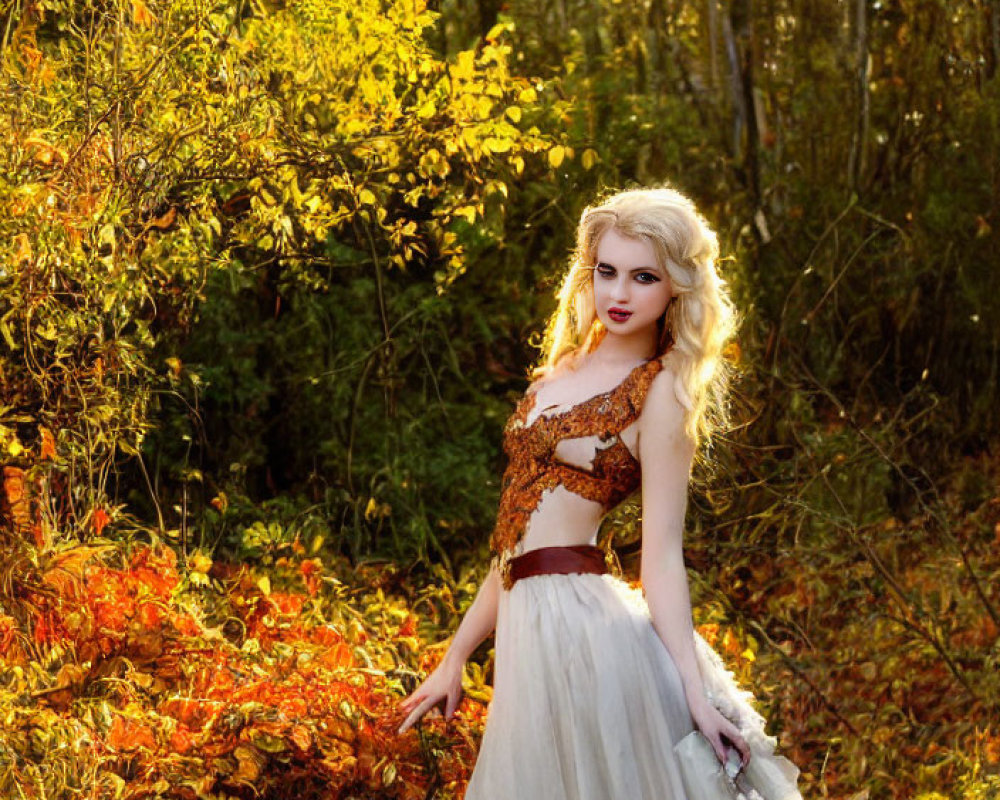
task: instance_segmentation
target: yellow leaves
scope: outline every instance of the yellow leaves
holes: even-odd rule
[[[581,163],[585,170],[589,170],[599,162],[600,158],[597,152],[593,148],[588,148],[583,153],[581,157]]]
[[[281,171],[280,177],[284,183],[282,190],[282,199],[286,202],[291,202],[295,208],[302,207],[305,196],[298,184],[298,174],[293,168],[286,168]]]
[[[532,87],[528,87],[519,91],[518,102],[523,105],[529,105],[534,104],[537,100],[537,91]]]
[[[54,322],[50,318],[44,325],[40,323],[34,329],[37,336],[50,341],[55,341],[58,337],[58,330]]]
[[[147,27],[153,25],[156,21],[156,17],[150,10],[143,0],[131,0],[132,19],[135,24],[140,26]]]
[[[358,88],[364,101],[371,105],[377,105],[381,99],[382,91],[378,82],[368,75],[363,75],[358,82]]]
[[[188,557],[189,579],[192,584],[198,586],[209,586],[211,582],[208,574],[213,565],[212,559],[201,551],[197,550]],[[268,589],[264,594],[269,594],[269,584]]]
[[[509,152],[513,145],[513,143],[509,138],[489,137],[483,141],[483,149],[489,153],[502,153]]]
[[[506,116],[513,122],[516,123],[520,122],[522,115],[522,109],[517,105],[508,107],[505,111]]]
[[[454,210],[455,217],[456,216],[464,218],[470,225],[475,222],[477,211],[475,206],[468,205],[459,207]]]
[[[574,154],[573,148],[563,145],[554,145],[548,150],[547,157],[550,168],[556,169],[561,166],[564,160],[568,158],[573,158]]]
[[[474,128],[470,127],[462,128],[461,135],[461,139],[467,148],[473,149],[479,144],[479,138]]]
[[[55,166],[64,163],[68,159],[68,154],[64,149],[50,143],[38,135],[31,135],[24,140],[24,144],[34,161],[38,164],[45,166]]]
[[[197,549],[189,558],[189,567],[192,571],[207,575],[213,564],[213,560],[201,551]]]
[[[20,233],[13,239],[16,246],[14,257],[14,263],[20,264],[31,260],[32,256],[32,250],[30,241],[25,233]]]
[[[391,515],[391,504],[379,503],[374,497],[370,497],[365,510],[365,517],[366,521],[371,521],[377,518],[385,517]]]
[[[269,577],[266,574],[256,581],[257,587],[266,595],[270,595],[271,591],[271,585]]]
[[[16,350],[17,348],[14,338],[9,326],[5,320],[0,319],[0,333],[3,337],[10,350]]]
[[[451,171],[451,167],[447,159],[443,157],[438,150],[431,148],[424,153],[420,160],[420,173],[422,177],[435,176],[446,177]]]
[[[489,118],[493,110],[494,104],[492,100],[485,96],[481,96],[475,99],[475,115],[480,119],[485,119]]]
[[[489,180],[484,189],[484,195],[487,196],[494,193],[501,193],[505,198],[508,197],[508,189],[507,184],[502,181],[496,180]]]
[[[370,128],[370,123],[366,120],[360,117],[355,116],[347,119],[341,126],[341,130],[345,135],[350,136],[366,131]]]
[[[366,188],[364,188],[359,192],[358,197],[359,203],[362,205],[373,206],[377,204],[377,199],[373,192]]]
[[[495,24],[484,37],[487,42],[493,42],[506,32],[513,32],[516,28],[514,21],[506,21]]]
[[[449,70],[451,77],[455,80],[472,80],[475,74],[475,52],[471,50],[462,51],[457,54],[455,63],[451,65]]]

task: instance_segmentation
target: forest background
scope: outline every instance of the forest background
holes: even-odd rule
[[[4,462],[0,562],[0,795],[6,798],[460,798],[482,733],[493,656],[489,639],[469,661],[464,702],[454,723],[431,718],[401,737],[395,704],[433,667],[483,576],[503,465],[499,433],[526,381],[582,207],[605,189],[668,182],[692,196],[718,231],[726,258],[719,264],[745,320],[728,357],[740,373],[732,401],[738,425],[712,448],[717,471],[696,476],[685,543],[697,626],[760,701],[782,753],[799,765],[807,798],[994,798],[1000,796],[998,544],[1000,536],[998,228],[1000,224],[1000,0],[325,0],[9,0],[2,10],[0,223],[0,448]],[[603,528],[634,579],[638,505],[630,502]]]

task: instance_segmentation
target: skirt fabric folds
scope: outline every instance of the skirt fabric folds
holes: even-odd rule
[[[478,758],[465,795],[466,800],[723,800],[739,797],[725,779],[718,761],[692,722],[676,665],[653,627],[643,593],[611,575],[581,574],[564,575],[546,574],[520,580],[500,595],[495,642],[494,692]],[[736,720],[751,749],[750,763],[739,784],[747,800],[801,800],[796,785],[798,770],[789,760],[774,754],[775,739],[764,734],[764,719],[751,707],[752,694],[739,689],[719,657],[696,632],[695,649],[701,674],[712,701],[728,718]]]

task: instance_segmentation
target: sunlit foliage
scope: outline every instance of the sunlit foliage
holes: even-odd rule
[[[460,797],[481,732],[491,665],[488,643],[472,658],[460,720],[395,737],[394,703],[434,664],[481,577],[500,471],[499,430],[518,393],[581,207],[606,185],[672,180],[697,199],[733,257],[722,265],[747,321],[729,355],[745,375],[733,400],[745,425],[718,444],[719,479],[693,493],[687,540],[697,620],[733,668],[761,697],[784,750],[802,769],[806,796],[977,800],[998,795],[998,465],[988,454],[998,431],[997,154],[1000,18],[996,2],[618,2],[606,0],[243,2],[14,0],[0,14],[0,399],[0,793],[5,797],[402,797]],[[637,555],[637,507],[628,507],[605,525],[627,561]]]

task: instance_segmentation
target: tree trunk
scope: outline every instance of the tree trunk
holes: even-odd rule
[[[479,22],[480,35],[484,38],[497,22],[499,13],[503,5],[502,0],[478,0]]]
[[[739,56],[730,17],[727,13],[722,19],[722,25],[725,42],[730,74],[730,91],[733,110],[731,151],[734,158],[738,159],[742,153],[742,135],[746,124],[747,110],[741,89],[742,81]]]
[[[994,78],[1000,68],[1000,0],[991,0],[990,5],[990,28],[992,60],[989,65],[987,76],[990,79]]]
[[[762,198],[759,157],[760,135],[756,109],[753,70],[753,47],[752,30],[753,8],[752,0],[733,0],[728,15],[723,17],[723,26],[730,63],[734,109],[736,113],[734,123],[734,155],[738,157],[742,153],[742,177],[748,192],[756,236],[759,242],[766,243],[770,239],[762,206]]]
[[[870,111],[868,36],[868,23],[867,0],[856,0],[855,11],[855,26],[857,67],[858,114],[848,164],[848,173],[851,189],[860,195],[860,184],[867,167],[866,158]]]
[[[718,69],[718,40],[719,36],[718,27],[718,0],[706,0],[708,33],[709,71],[709,86],[713,91],[719,86]]]

